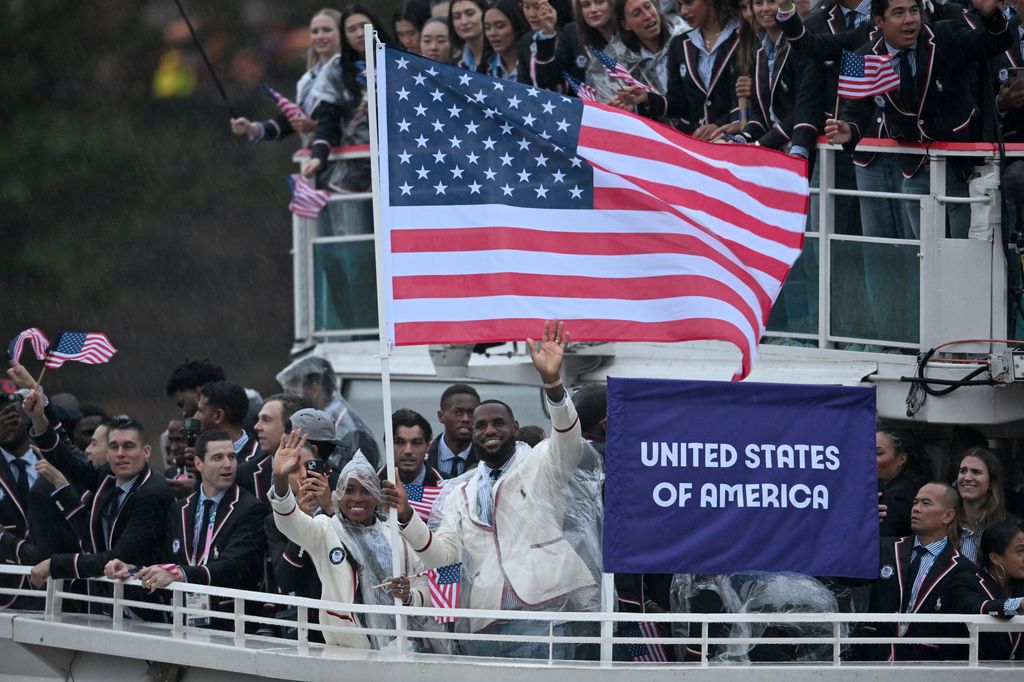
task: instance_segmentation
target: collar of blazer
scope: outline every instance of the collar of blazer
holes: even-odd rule
[[[935,51],[934,34],[928,24],[922,23],[915,50],[916,58],[916,68],[915,83],[918,93],[918,107],[916,112],[907,111],[901,108],[898,98],[899,88],[889,91],[885,95],[891,105],[902,114],[918,118],[923,109],[930,85],[930,75],[932,71]],[[883,35],[879,32],[872,49],[875,54],[884,55],[889,54]]]
[[[96,490],[90,512],[90,534],[93,546],[99,552],[101,544],[97,542],[97,525],[101,531],[100,515],[107,501],[104,496],[108,488],[116,485],[116,479],[112,474],[108,474]],[[134,486],[120,503],[117,514],[110,525],[110,533],[112,537],[127,502],[149,479],[153,470],[146,464],[144,469],[139,475]]]
[[[917,612],[940,581],[948,574],[958,566],[961,556],[951,542],[947,542],[946,546],[940,554],[934,561],[919,590],[917,599],[910,612]],[[900,604],[904,602],[903,593],[905,583],[904,573],[908,572],[913,548],[912,536],[908,538],[901,538],[896,544],[896,562],[899,575],[900,597]]]
[[[194,492],[187,499],[181,510],[182,536],[186,556],[192,565],[197,565],[199,558],[192,555],[196,548],[192,546],[192,531],[198,511],[198,504],[199,496],[198,492]],[[240,497],[240,489],[236,481],[226,492],[218,506],[214,528],[210,540],[210,548],[212,546],[225,523],[232,513]]]
[[[700,51],[689,36],[686,36],[683,46],[687,67],[687,77],[706,95],[713,91],[718,80],[725,68],[729,64],[738,44],[738,31],[733,31],[729,37],[715,52],[715,60],[710,83],[706,89],[699,77],[698,67]]]

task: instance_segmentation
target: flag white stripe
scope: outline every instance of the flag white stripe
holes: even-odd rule
[[[431,254],[432,258],[425,258],[420,253],[393,254],[394,276],[478,275],[505,272],[529,275],[552,275],[586,277],[599,277],[606,280],[681,275],[700,275],[719,281],[735,291],[759,317],[760,308],[755,292],[730,272],[704,257],[690,254],[653,254],[604,256],[559,254],[499,250]],[[495,315],[492,310],[485,318]],[[454,301],[466,300],[455,297]]]
[[[584,126],[616,131],[649,139],[668,145],[704,163],[728,171],[740,180],[784,191],[806,194],[808,184],[806,178],[797,172],[778,167],[762,166],[747,166],[736,164],[706,156],[672,141],[642,120],[590,105],[584,107],[582,122]]]

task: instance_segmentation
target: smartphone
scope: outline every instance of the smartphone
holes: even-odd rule
[[[306,469],[308,472],[315,473],[322,475],[326,475],[327,471],[327,462],[318,458],[314,458],[306,461]]]
[[[201,429],[201,424],[200,420],[192,418],[184,418],[183,423],[182,432],[186,439],[187,446],[194,448]]]

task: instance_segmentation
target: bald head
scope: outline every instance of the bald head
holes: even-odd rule
[[[949,527],[956,520],[959,498],[957,491],[947,484],[941,483],[930,483],[923,486],[918,492],[914,500],[911,515],[911,528],[918,537],[922,544],[927,544],[948,536]]]

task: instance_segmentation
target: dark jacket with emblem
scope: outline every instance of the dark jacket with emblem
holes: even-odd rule
[[[73,529],[79,530],[82,552],[54,554],[51,558],[51,572],[54,578],[78,578],[101,576],[106,562],[116,558],[135,565],[154,564],[163,539],[167,510],[173,500],[173,495],[164,477],[146,465],[142,469],[131,492],[123,499],[111,526],[109,544],[104,534],[102,518],[111,500],[116,481],[108,465],[98,468],[72,454],[66,443],[51,428],[41,434],[32,434],[32,438],[46,459],[63,473],[69,482],[87,491],[71,510],[64,512]]]
[[[953,543],[948,543],[932,565],[919,590],[917,599],[909,612],[925,614],[968,614],[985,613],[992,605],[992,598],[983,588],[978,576],[979,567],[959,553]],[[883,538],[881,542],[879,578],[872,584],[868,613],[901,613],[905,591],[912,590],[914,578],[910,573],[914,536],[900,538]],[[927,644],[900,644],[896,645],[854,645],[851,657],[857,660],[965,660],[968,654],[967,645]],[[854,634],[863,637],[899,637],[916,638],[939,637],[967,637],[967,628],[961,623],[910,623],[901,635],[898,623],[867,623],[858,628]]]
[[[196,555],[195,536],[195,524],[198,511],[199,493],[194,493],[172,505],[166,516],[165,560],[180,566],[188,582],[239,589],[256,590],[262,576],[261,565],[266,543],[263,531],[263,521],[268,512],[268,508],[236,483],[228,489],[217,508],[213,533],[206,560]],[[200,533],[205,534],[206,529],[200,529]]]
[[[964,87],[964,83],[976,83],[976,73],[972,71],[972,63],[997,55],[1010,47],[1013,37],[1002,14],[996,11],[991,17],[981,19],[984,25],[973,30],[962,20],[944,20],[931,25],[922,23],[915,50],[916,68],[915,76],[917,107],[915,111],[905,111],[896,89],[874,98],[846,100],[840,117],[851,125],[852,139],[843,147],[851,153],[863,137],[885,137],[906,142],[951,141],[974,141],[979,139],[981,118],[976,100]],[[781,24],[788,39],[797,49],[820,59],[841,59],[843,49],[851,49],[848,33],[859,34],[860,30],[838,34],[813,34],[805,30],[797,14]],[[888,55],[884,39],[880,36],[856,50],[859,55]],[[902,173],[911,178],[925,162],[926,157],[907,155]]]
[[[779,150],[788,144],[799,146],[809,151],[814,147],[819,129],[823,125],[821,88],[822,70],[821,65],[795,52],[784,39],[775,54],[773,73],[769,74],[768,59],[764,46],[757,51],[753,93],[749,120],[743,131],[762,146]]]
[[[700,52],[687,32],[673,37],[668,49],[668,81],[666,95],[648,92],[648,102],[638,108],[638,113],[656,119],[668,118],[677,119],[679,129],[687,133],[692,133],[704,124],[725,125],[738,118],[738,102],[735,90],[737,71],[734,57],[739,44],[738,32],[734,31],[716,50],[710,83],[706,86],[701,80],[698,69]]]

